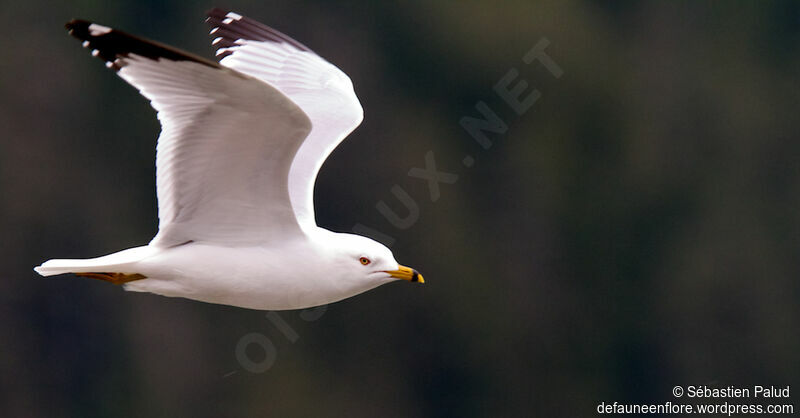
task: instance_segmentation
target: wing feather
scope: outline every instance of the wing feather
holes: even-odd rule
[[[162,125],[157,147],[157,189],[159,204],[159,232],[150,245],[171,246],[190,241],[205,241],[233,245],[242,245],[267,241],[276,235],[285,236],[301,232],[291,205],[287,180],[293,158],[311,129],[311,122],[305,113],[280,90],[251,76],[179,50],[85,21],[75,21],[66,24],[71,34],[80,39],[123,78],[149,99]]]
[[[335,66],[326,61],[302,44],[274,29],[236,13],[217,9],[208,12],[207,22],[212,26],[211,35],[215,38],[212,43],[217,48],[217,55],[222,65],[259,79],[279,90],[302,109],[311,121],[312,129],[294,157],[288,177],[290,200],[298,221],[303,228],[316,227],[313,202],[313,189],[318,172],[325,160],[332,151],[363,119],[363,110],[355,94],[350,78]]]

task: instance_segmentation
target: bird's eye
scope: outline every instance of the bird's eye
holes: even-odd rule
[[[367,265],[371,263],[371,262],[368,258],[364,257],[360,257],[360,259],[359,260],[362,265]]]

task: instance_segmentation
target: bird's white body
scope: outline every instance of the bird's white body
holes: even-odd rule
[[[343,276],[327,271],[329,264],[324,259],[329,256],[327,249],[309,240],[299,240],[278,246],[238,247],[223,247],[199,243],[192,243],[155,251],[149,256],[135,263],[131,270],[146,275],[148,279],[133,281],[124,285],[126,290],[153,293],[165,296],[182,297],[207,302],[231,305],[254,309],[276,310],[305,308],[335,302],[358,294],[393,280],[388,274],[380,274],[382,279],[370,281],[357,280],[358,276]],[[320,262],[307,262],[313,258]]]
[[[330,269],[339,264],[348,265],[347,261],[352,258],[352,242],[367,239],[356,235],[335,233],[318,227],[313,240],[300,236],[292,240],[279,243],[235,247],[193,242],[166,248],[151,245],[132,248],[98,258],[79,260],[51,260],[35,269],[41,274],[47,276],[68,272],[79,273],[106,271],[143,274],[147,278],[123,284],[126,290],[151,293],[172,297],[182,297],[199,301],[265,310],[300,309],[339,301],[395,280],[387,271],[396,269],[397,265],[390,253],[372,256],[380,261],[368,267],[353,264],[348,268]],[[376,246],[365,243],[379,253],[386,253]],[[361,272],[365,272],[371,280],[364,280]]]
[[[220,64],[94,23],[76,20],[67,24],[69,32],[151,101],[163,128],[157,145],[157,191],[159,203],[159,232],[149,244],[97,258],[80,260],[50,260],[34,269],[43,276],[72,273],[124,284],[125,289],[256,309],[297,309],[338,301],[396,279],[423,282],[417,271],[398,265],[388,247],[359,235],[336,233],[317,227],[314,217],[313,192],[316,176],[327,155],[363,120],[363,111],[348,76],[301,44],[271,28],[237,14],[216,9],[208,13]]]

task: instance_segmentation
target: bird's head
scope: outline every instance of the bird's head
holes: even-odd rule
[[[424,283],[423,276],[415,269],[398,264],[391,250],[384,245],[369,238],[358,235],[336,233],[336,249],[337,265],[342,266],[342,274],[353,280],[357,280],[363,283],[373,283],[377,285],[398,279],[413,282]]]

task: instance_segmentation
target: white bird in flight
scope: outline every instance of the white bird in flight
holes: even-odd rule
[[[149,244],[92,259],[51,259],[34,269],[43,276],[70,273],[123,285],[124,289],[255,309],[299,309],[338,301],[398,279],[422,283],[424,278],[415,270],[398,264],[389,248],[364,236],[328,231],[316,225],[312,196],[316,177],[326,157],[363,120],[363,111],[347,75],[303,45],[276,30],[235,13],[214,9],[207,14],[219,63],[88,21],[74,20],[65,25],[72,35],[149,100],[163,128],[158,139],[156,164],[159,231]]]

